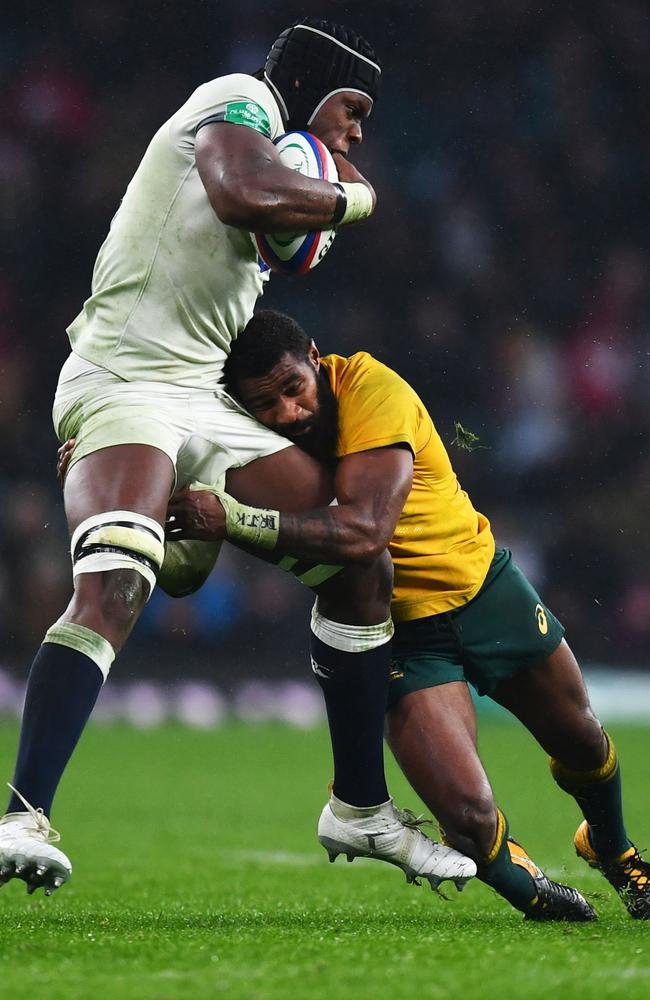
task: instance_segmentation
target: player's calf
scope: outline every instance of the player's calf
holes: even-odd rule
[[[29,872],[31,880],[40,878],[40,867],[54,868],[57,879],[67,877],[70,862],[54,848],[42,849],[49,841],[47,818],[58,783],[90,715],[116,653],[134,625],[139,610],[155,584],[156,573],[164,555],[162,527],[152,519],[127,510],[114,510],[84,519],[73,532],[71,547],[76,593],[62,619],[49,628],[29,673],[18,752],[13,780],[20,793],[38,806],[26,820],[21,810],[21,797],[14,793],[6,810],[12,818],[3,824],[5,850],[0,878],[21,876],[24,870],[23,857],[36,859]],[[14,844],[14,838],[40,841],[35,850],[33,843],[24,849]],[[11,863],[14,853],[19,860]]]
[[[490,789],[486,782],[485,788],[475,790],[453,787],[444,797],[444,806],[436,810],[445,843],[478,862],[487,857],[492,849],[496,838],[498,812]]]

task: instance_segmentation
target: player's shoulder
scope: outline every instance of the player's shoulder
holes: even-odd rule
[[[226,100],[230,97],[243,97],[248,96],[252,99],[261,103],[271,103],[275,100],[270,90],[262,81],[251,75],[242,73],[231,73],[205,81],[197,87],[191,96],[208,94],[222,97]]]
[[[220,108],[234,104],[242,113],[257,114],[262,112],[268,120],[281,120],[279,109],[271,91],[263,82],[248,74],[234,73],[208,80],[198,86],[192,93],[181,110],[199,108],[203,109]]]
[[[192,138],[200,125],[209,121],[225,121],[251,126],[268,138],[275,138],[283,129],[280,110],[271,91],[263,82],[248,74],[234,73],[208,80],[198,86],[171,119],[172,134],[182,139],[189,134]]]
[[[324,357],[321,361],[340,387],[348,388],[372,381],[375,386],[379,383],[394,384],[398,381],[403,382],[399,375],[368,352],[362,351],[347,357],[331,354]]]
[[[398,424],[401,435],[406,427],[412,429],[419,426],[423,415],[423,406],[411,386],[394,371],[367,352],[358,352],[346,358],[336,355],[330,355],[323,359],[330,385],[338,404],[340,426],[348,425],[351,420],[354,426],[361,419],[367,423],[376,417],[381,420],[382,434],[389,434]],[[411,440],[412,435],[403,439]]]

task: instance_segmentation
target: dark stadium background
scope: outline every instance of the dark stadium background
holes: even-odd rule
[[[479,436],[481,447],[469,454],[450,446],[462,483],[567,627],[569,640],[583,662],[645,669],[650,645],[650,532],[648,528],[650,348],[648,264],[650,128],[650,21],[644,0],[540,4],[531,0],[438,0],[434,3],[301,3],[205,2],[132,4],[118,0],[81,0],[40,9],[16,5],[0,36],[0,391],[2,517],[0,521],[0,666],[22,677],[46,629],[68,602],[70,572],[62,505],[54,474],[56,447],[49,411],[59,368],[67,353],[65,329],[88,294],[93,260],[120,198],[152,134],[201,81],[230,71],[255,71],[276,34],[304,11],[344,21],[369,36],[384,67],[383,91],[358,159],[379,192],[379,209],[372,221],[341,235],[325,263],[307,279],[273,279],[263,303],[290,311],[314,336],[322,349],[348,353],[365,348],[398,369],[425,398],[445,442],[453,441],[455,420]],[[309,596],[277,572],[226,553],[219,572],[196,598],[176,603],[156,594],[113,674],[121,677],[213,677],[224,689],[245,677],[307,677],[306,644]]]

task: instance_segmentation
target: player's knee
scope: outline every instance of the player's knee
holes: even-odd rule
[[[133,620],[139,613],[146,602],[149,594],[148,582],[139,573],[129,570],[118,570],[111,573],[110,580],[102,595],[101,606],[104,617],[112,619],[116,624],[127,628],[133,624]]]
[[[394,570],[392,560],[388,551],[384,550],[371,566],[378,599],[389,604],[392,596]]]
[[[76,578],[74,595],[66,611],[66,620],[89,629],[104,637],[112,646],[115,652],[119,652],[127,638],[145,603],[149,592],[147,583],[139,574],[128,570],[114,570],[97,574],[84,574]]]
[[[595,767],[599,766],[603,758],[607,753],[607,741],[604,735],[602,726],[600,722],[593,712],[590,706],[587,706],[582,715],[582,721],[580,739],[583,746],[585,754],[589,755]]]
[[[377,615],[384,608],[389,608],[392,594],[393,582],[393,564],[389,552],[385,549],[370,565],[354,564],[348,564],[345,569],[346,579],[354,584],[350,589],[356,593],[366,607],[372,603],[377,609]]]
[[[88,518],[78,526],[72,537],[71,546],[73,573],[81,604],[94,604],[103,619],[114,624],[121,631],[129,628],[153,589],[164,555],[164,533],[162,527],[150,518],[130,511],[112,511]],[[93,582],[84,586],[83,579],[90,576],[96,580],[101,573],[101,586]]]
[[[608,749],[607,739],[604,735],[601,723],[588,704],[574,714],[566,733],[561,735],[552,751],[552,757],[558,760],[567,768],[578,771],[583,770],[590,771],[600,767],[607,755]]]
[[[448,803],[442,823],[446,841],[452,846],[476,860],[486,857],[489,853],[494,841],[496,817],[496,805],[490,792],[477,790],[473,793],[465,791],[459,792],[456,797],[452,797]]]
[[[318,596],[318,606],[321,614],[336,621],[353,621],[359,625],[368,625],[384,622],[389,619],[393,569],[389,554],[385,551],[379,559],[369,566],[358,564],[347,564],[340,572],[314,588]]]

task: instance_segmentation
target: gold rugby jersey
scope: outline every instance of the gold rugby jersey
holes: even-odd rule
[[[338,403],[337,457],[402,443],[407,444],[414,454],[413,484],[389,547],[395,569],[392,614],[396,622],[420,618],[448,611],[467,603],[481,588],[494,554],[495,542],[487,518],[475,510],[466,492],[461,489],[446,450],[423,403],[413,389],[400,376],[364,351],[347,358],[330,354],[321,360]]]

